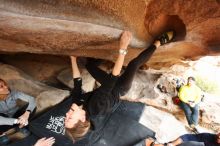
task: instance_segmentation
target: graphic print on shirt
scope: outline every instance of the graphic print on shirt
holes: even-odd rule
[[[64,122],[65,117],[63,116],[55,117],[51,116],[48,123],[47,122],[46,128],[53,132],[56,132],[54,133],[65,135],[65,131]]]

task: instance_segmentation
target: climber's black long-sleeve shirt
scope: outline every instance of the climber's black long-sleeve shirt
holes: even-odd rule
[[[101,86],[93,91],[86,93],[83,94],[82,91],[82,79],[80,78],[75,78],[74,81],[74,88],[72,89],[70,97],[73,99],[73,103],[75,103],[79,105],[83,105],[85,110],[88,112],[89,116],[102,115],[106,113],[111,111],[115,104],[118,103],[119,99],[116,95],[112,93],[112,91],[117,81],[118,77],[113,75],[110,75],[110,77],[107,81],[106,79],[106,83],[101,85]]]
[[[109,75],[111,76],[104,85],[103,83],[100,87],[93,91],[88,93],[82,93],[82,79],[78,78],[74,79],[74,87],[69,98],[66,99],[61,103],[57,105],[52,109],[35,120],[30,124],[30,128],[32,132],[40,138],[43,137],[54,137],[56,140],[55,146],[84,146],[88,145],[95,146],[126,146],[130,145],[141,146],[144,144],[144,139],[149,136],[154,137],[155,133],[151,130],[144,126],[138,122],[144,107],[143,103],[134,103],[127,101],[119,100],[119,94],[111,92],[114,88],[118,78],[117,76]],[[66,112],[70,109],[73,102],[79,105],[83,105],[84,108],[87,112],[91,122],[92,122],[92,129],[86,134],[84,138],[74,143],[65,135],[65,131],[64,122]]]

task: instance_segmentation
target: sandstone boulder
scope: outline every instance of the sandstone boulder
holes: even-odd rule
[[[156,132],[156,137],[158,141],[158,142],[163,143],[168,142],[175,139],[181,135],[185,134],[188,132],[185,128],[184,124],[177,120],[173,115],[157,109],[150,106],[146,106],[144,111],[141,117],[140,122],[144,125],[148,127]]]
[[[85,69],[82,69],[81,73],[82,79],[82,89],[86,92],[92,91],[94,89],[95,85],[95,79],[93,78],[92,77]],[[70,69],[66,69],[61,72],[60,73],[57,77],[57,79],[70,88],[73,88],[74,86],[72,74],[72,70]]]
[[[48,55],[30,54],[13,54],[11,55],[1,55],[0,60],[6,64],[8,64],[20,69],[26,73],[26,74],[30,75],[33,79],[52,86],[59,86],[59,83],[56,78],[59,72],[60,73],[63,69],[68,68],[70,68],[70,58],[61,56]]]
[[[72,55],[87,56],[105,59],[114,61],[117,54],[118,42],[122,30],[126,29],[131,31],[134,35],[125,64],[139,53],[151,43],[158,35],[167,30],[174,29],[177,35],[174,43],[160,47],[151,59],[147,64],[148,66],[159,69],[173,65],[184,60],[194,60],[207,55],[219,55],[220,37],[219,35],[220,31],[220,5],[218,0],[207,1],[203,0],[196,1],[192,0],[159,0],[155,1],[151,0],[113,0],[104,2],[101,0],[92,1],[84,0],[39,0],[35,1],[17,0],[0,0],[0,53],[12,53],[23,52],[41,54]]]
[[[206,94],[204,98],[204,100],[201,104],[200,106],[201,108],[201,116],[202,114],[201,120],[206,123],[220,123],[220,118],[219,114],[220,110],[220,101],[219,97],[208,94]]]

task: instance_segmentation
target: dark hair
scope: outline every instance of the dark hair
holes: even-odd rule
[[[74,141],[80,140],[85,134],[86,136],[86,134],[89,130],[91,126],[91,124],[89,120],[84,121],[86,122],[77,121],[79,122],[77,123],[76,124],[73,128],[70,128],[66,129],[66,133],[68,137],[69,137]]]
[[[189,79],[187,80],[191,80],[195,81],[195,78],[191,76],[187,78]]]

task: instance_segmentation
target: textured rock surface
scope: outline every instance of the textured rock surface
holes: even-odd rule
[[[220,115],[219,117],[220,109],[220,101],[219,97],[213,96],[214,95],[209,95],[207,94],[205,99],[200,106],[201,108],[201,112],[202,118],[201,116],[201,121],[207,123],[220,123]]]
[[[94,89],[95,85],[95,79],[93,78],[92,77],[84,68],[81,72],[82,80],[83,81],[82,84],[82,89],[86,92],[92,91]],[[74,86],[72,74],[72,70],[70,69],[66,69],[64,70],[59,74],[57,78],[58,78],[58,80],[70,88],[73,88]]]
[[[196,1],[192,0],[156,0],[113,0],[109,1],[95,0],[90,1],[86,0],[37,0],[33,1],[21,0],[0,0],[0,52],[3,53],[9,52],[13,53],[18,52],[23,52],[43,54],[69,55],[71,54],[101,58],[110,60],[114,60],[117,53],[118,39],[122,30],[125,29],[132,31],[134,38],[128,54],[126,58],[126,62],[133,58],[159,34],[164,31],[170,29],[175,29],[177,33],[177,37],[176,42],[159,48],[154,55],[148,64],[150,67],[159,68],[172,65],[182,60],[195,59],[205,55],[214,55],[219,54],[220,40],[220,5],[218,0],[200,0]]]
[[[56,78],[58,73],[64,69],[66,68],[70,68],[70,62],[69,58],[65,57],[56,56],[52,55],[26,54],[14,54],[12,55],[1,55],[0,58],[1,62],[6,63],[4,64],[9,64],[15,67],[20,69],[30,76],[34,79],[41,82],[48,84],[46,85],[51,85],[55,86],[59,85],[59,84]]]
[[[158,141],[158,142],[163,143],[167,142],[171,140],[175,139],[181,135],[187,133],[187,132],[183,124],[179,121],[171,114],[164,112],[152,107],[148,106],[146,106],[144,111],[141,117],[140,122],[141,123],[147,127],[148,127],[153,130],[156,131],[156,137]],[[172,126],[168,126],[171,124],[172,122]]]

